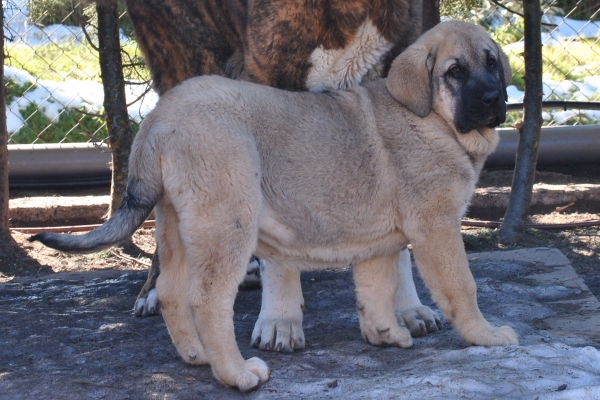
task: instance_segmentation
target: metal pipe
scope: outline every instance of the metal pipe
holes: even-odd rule
[[[109,185],[111,178],[110,166],[111,160],[110,151],[107,146],[98,147],[88,143],[72,144],[14,145],[8,145],[9,173],[9,183],[12,188],[25,187],[39,187]],[[584,125],[580,126],[568,126],[546,127],[542,129],[538,159],[538,165],[600,164],[600,125]],[[519,139],[518,131],[512,129],[499,129],[500,142],[496,151],[487,160],[486,167],[513,167]]]
[[[600,102],[586,101],[587,102],[571,101],[543,101],[541,105],[543,109],[561,109],[565,110],[570,109],[600,110]],[[507,106],[507,111],[523,111],[524,105],[523,103],[508,103]]]
[[[110,164],[111,160],[111,154],[107,146],[99,146],[89,143],[76,143],[72,144],[15,145],[8,145],[9,183],[11,188],[24,187],[80,186],[110,184],[111,176]]]
[[[586,164],[600,164],[600,125],[583,125],[579,126],[566,126],[546,127],[542,129],[539,147],[537,165],[563,165]],[[500,141],[496,150],[486,161],[485,167],[513,167],[515,162],[519,139],[519,132],[515,129],[499,129]]]

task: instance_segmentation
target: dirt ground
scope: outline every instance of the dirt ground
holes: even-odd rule
[[[0,325],[0,398],[29,399],[33,397],[69,399],[199,398],[201,392],[208,398],[230,398],[243,397],[231,390],[223,389],[212,377],[208,369],[187,366],[181,362],[172,345],[161,317],[134,318],[132,309],[135,298],[145,279],[145,272],[154,249],[153,229],[140,229],[133,237],[131,244],[96,254],[80,256],[66,255],[27,241],[28,235],[14,231],[13,236],[20,248],[0,247],[0,319],[5,320]],[[260,290],[241,291],[236,304],[236,334],[244,357],[259,356],[279,371],[275,378],[301,376],[305,371],[321,370],[319,385],[323,397],[336,397],[337,379],[326,371],[336,371],[336,363],[342,363],[345,352],[376,358],[382,366],[394,361],[394,349],[375,349],[363,343],[357,325],[350,273],[316,272],[302,275],[308,309],[305,326],[307,349],[295,357],[293,364],[288,365],[286,355],[259,352],[248,345],[253,326],[260,309]],[[594,295],[600,298],[600,228],[544,231],[529,229],[520,244],[509,246],[497,245],[497,229],[465,228],[463,234],[467,252],[476,252],[537,247],[554,247],[563,252]],[[538,175],[539,179],[572,182],[600,183],[600,172],[595,166],[579,171],[554,169]],[[562,212],[531,216],[531,222],[570,222],[600,218],[600,204],[592,214],[572,207]],[[447,349],[465,347],[446,323],[445,331],[434,338],[423,339],[420,346],[431,344]],[[510,185],[510,174],[505,171],[490,171],[483,176],[485,185]],[[362,377],[370,367],[353,359],[354,365],[344,378]],[[423,285],[419,282],[419,291],[426,304],[432,304]],[[332,345],[344,349],[333,358],[326,352]],[[261,392],[277,397],[277,384]],[[325,317],[317,319],[310,311],[311,306]],[[318,363],[314,363],[314,355],[323,357]],[[330,324],[327,318],[337,321]]]

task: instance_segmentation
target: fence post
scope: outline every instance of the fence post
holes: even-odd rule
[[[499,233],[499,242],[505,244],[516,243],[525,231],[529,205],[531,201],[542,121],[542,54],[541,31],[541,5],[539,0],[523,0],[524,18],[525,93],[524,98],[524,115],[523,122],[519,129],[520,136],[509,203]]]
[[[8,150],[7,145],[8,139],[8,135],[6,123],[6,104],[4,78],[4,67],[0,72],[2,84],[0,88],[0,244],[5,244],[11,237],[9,231],[9,197],[8,174]],[[0,60],[4,66],[4,39],[3,39],[0,54]],[[0,18],[4,24],[4,8],[0,12]]]
[[[133,138],[133,132],[130,125],[126,101],[120,42],[119,21],[117,0],[99,0],[96,6],[98,21],[99,57],[104,93],[104,106],[107,126],[109,134],[109,142],[112,153],[112,172],[111,201],[109,211],[109,215],[113,214],[120,205],[125,193],[128,170],[128,160]]]

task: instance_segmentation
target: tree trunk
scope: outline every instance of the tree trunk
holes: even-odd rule
[[[531,201],[534,182],[542,120],[542,54],[541,31],[541,8],[539,0],[524,0],[524,34],[525,80],[524,113],[523,123],[519,130],[520,136],[510,198],[509,202],[500,231],[499,237],[500,243],[509,244],[517,242],[522,236],[525,231],[529,206]]]
[[[99,57],[104,93],[104,107],[109,136],[109,142],[112,153],[112,172],[111,201],[109,211],[109,216],[113,214],[121,204],[125,192],[127,180],[129,156],[133,139],[133,133],[131,128],[127,111],[121,53],[120,42],[118,8],[116,0],[102,0],[97,3],[96,8],[98,20]]]
[[[439,9],[440,5],[440,0],[423,0],[422,11],[422,33],[426,32],[435,26],[440,22],[440,13]]]

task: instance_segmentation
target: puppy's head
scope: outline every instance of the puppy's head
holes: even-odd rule
[[[493,128],[504,122],[506,118],[506,87],[510,80],[512,74],[507,57],[482,27],[465,22],[449,21],[438,25],[426,33],[396,58],[391,67],[387,80],[388,90],[396,100],[418,116],[425,117],[433,110],[454,126],[459,133],[467,133],[474,129]]]

